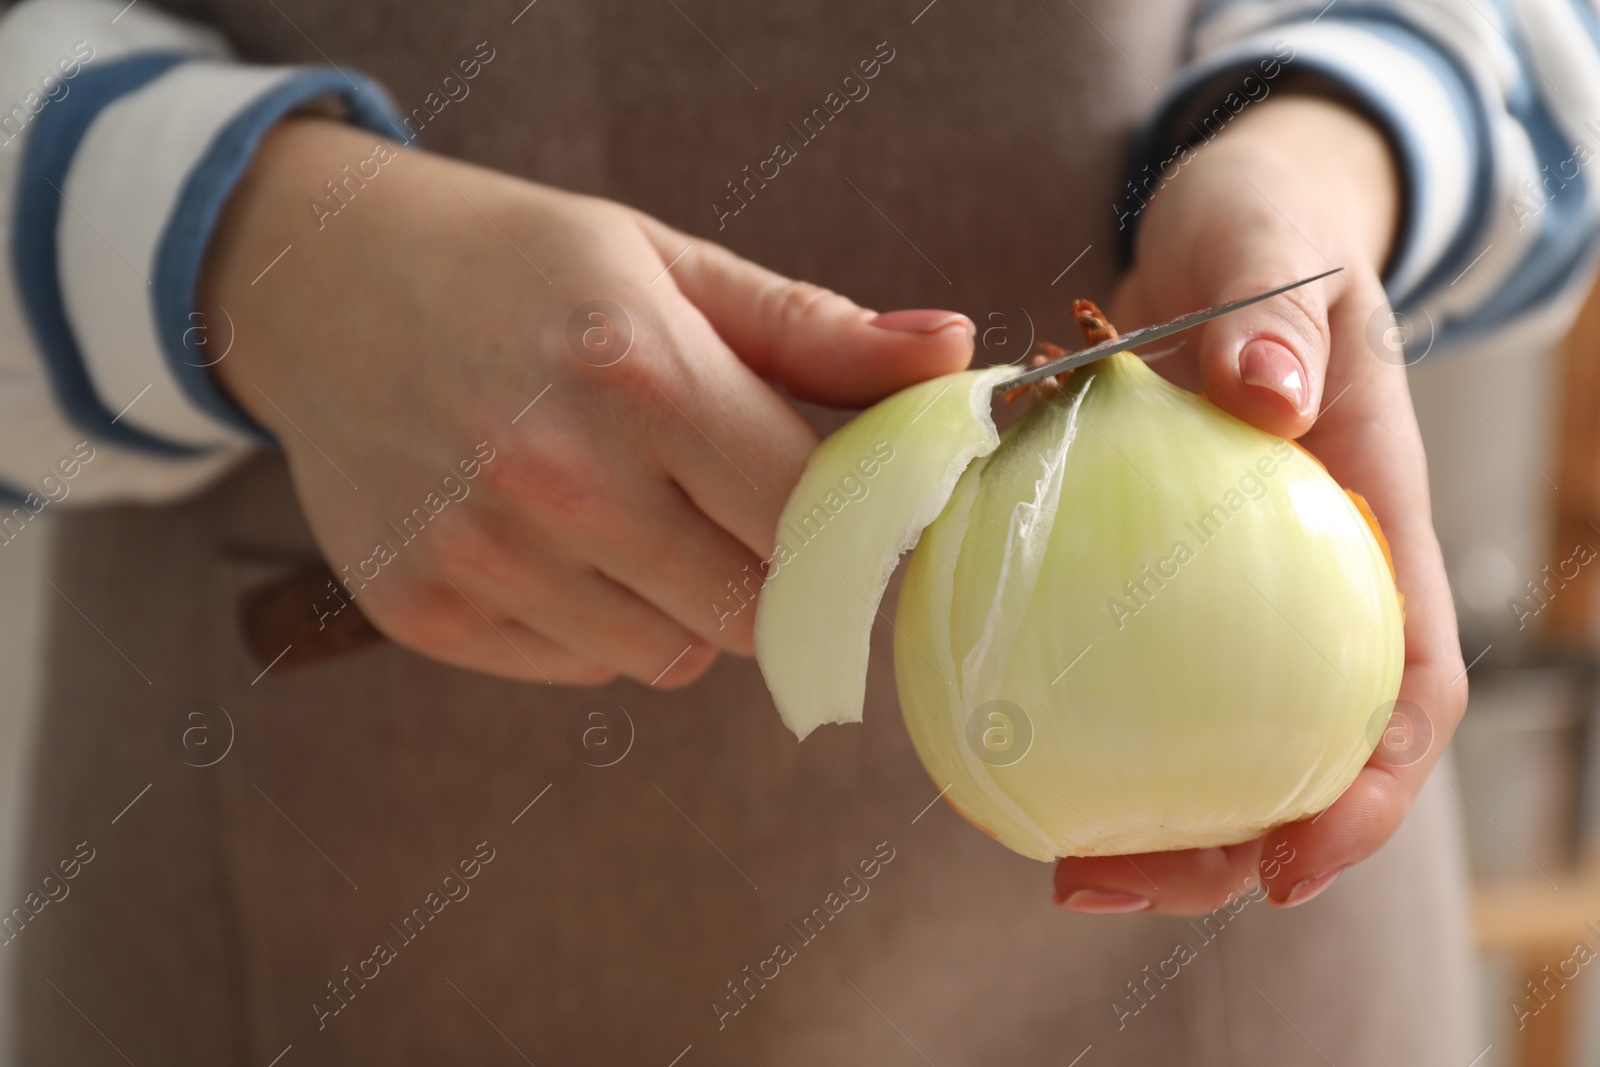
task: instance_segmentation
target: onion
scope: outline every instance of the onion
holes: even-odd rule
[[[1012,369],[966,372],[913,386],[866,411],[819,446],[784,511],[774,563],[757,608],[757,658],[785,723],[801,738],[822,723],[861,721],[872,618],[900,554],[915,544],[894,621],[896,678],[905,723],[924,766],[958,812],[1009,848],[1040,860],[1238,843],[1327,807],[1353,780],[1387,725],[1403,666],[1403,616],[1386,548],[1364,502],[1342,490],[1309,454],[1164,381],[1135,356],[1122,352],[1074,372],[1062,387],[1037,390],[1031,408],[1001,436],[988,413],[989,390]],[[874,450],[893,452],[854,500],[835,491]],[[846,504],[829,508],[830,490]]]

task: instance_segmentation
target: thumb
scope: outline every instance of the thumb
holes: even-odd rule
[[[669,271],[679,290],[701,312],[725,343],[757,374],[776,382],[799,399],[843,407],[862,407],[911,384],[964,369],[971,362],[976,328],[968,317],[948,310],[904,310],[878,315],[827,289],[781,276],[740,257],[711,242],[691,238],[650,219],[644,227],[665,262],[678,258]]]
[[[1297,437],[1311,427],[1320,408],[1331,343],[1328,308],[1350,284],[1341,273],[1208,322],[1199,340],[1200,371],[1206,394],[1214,403],[1250,424],[1285,437]],[[1330,269],[1330,265],[1291,230],[1269,227],[1230,235],[1198,257],[1201,276],[1197,285],[1207,306],[1239,298]]]

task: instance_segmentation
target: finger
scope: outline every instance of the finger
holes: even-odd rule
[[[946,310],[901,310],[878,315],[827,289],[783,277],[710,242],[692,239],[648,218],[641,223],[665,261],[674,261],[670,273],[679,290],[706,318],[729,347],[758,375],[777,382],[797,398],[842,407],[863,407],[908,385],[965,368],[971,362],[976,327],[966,316]]]
[[[1256,840],[1231,846],[1122,856],[1067,858],[1058,862],[1055,873],[1055,900],[1062,909],[1089,914],[1147,911],[1173,915],[1195,915],[1213,911],[1239,896],[1250,892],[1257,883],[1256,871],[1261,842]]]
[[[433,657],[459,667],[515,680],[566,686],[595,686],[609,683],[617,677],[617,671],[574,654],[559,644],[509,618],[486,623],[470,642],[440,654],[430,653]]]
[[[1297,437],[1311,426],[1319,407],[1330,350],[1328,307],[1350,284],[1343,275],[1336,275],[1215,319],[1205,326],[1198,340],[1200,369],[1205,392],[1217,405],[1247,422],[1284,437]],[[1259,204],[1260,214],[1247,220],[1230,217],[1227,226],[1208,228],[1197,251],[1197,268],[1202,274],[1201,292],[1207,305],[1233,300],[1328,270],[1333,266],[1291,224],[1268,205]]]
[[[682,297],[673,295],[687,313],[677,317],[672,345],[690,357],[672,360],[674,369],[650,382],[659,411],[645,441],[661,469],[678,485],[697,509],[763,560],[771,555],[780,513],[819,439],[814,429],[788,402],[729,352],[725,344]]]
[[[716,658],[717,650],[618,583],[574,560],[556,559],[544,548],[538,565],[509,568],[498,574],[482,575],[491,585],[485,596],[489,604],[530,628],[546,633],[577,657],[600,664],[645,685],[668,688],[689,684],[704,674]]]
[[[398,644],[427,657],[456,666],[514,680],[559,685],[589,686],[608,683],[616,677],[616,671],[577,655],[556,642],[506,616],[492,616],[457,587],[447,581],[441,585],[411,590],[369,613],[375,625]]]
[[[1365,496],[1391,546],[1400,593],[1404,594],[1406,665],[1392,721],[1408,730],[1413,744],[1397,752],[1384,740],[1351,786],[1329,809],[1313,819],[1283,827],[1268,835],[1268,850],[1281,845],[1294,855],[1267,879],[1273,902],[1299,904],[1326,886],[1341,868],[1370,856],[1394,833],[1441,755],[1466,706],[1466,680],[1449,589],[1431,519],[1425,460],[1402,368],[1385,363],[1365,349],[1364,326],[1383,299],[1376,280],[1356,279],[1356,290],[1333,309],[1337,349],[1332,382],[1336,401],[1303,441],[1322,459],[1335,479]]]
[[[601,572],[632,591],[707,644],[723,650],[745,655],[753,654],[754,601],[763,583],[762,561],[750,549],[696,508],[679,485],[663,481],[644,490],[636,505],[641,513],[652,516],[648,552],[640,552],[636,541],[603,536],[589,546],[591,560]]]
[[[510,517],[456,527],[448,552],[438,562],[443,579],[486,618],[510,618],[548,637],[577,658],[600,665],[648,685],[683,685],[701,676],[715,658],[716,650],[627,589],[594,570],[583,557],[566,552],[561,538]]]
[[[1263,877],[1270,902],[1279,907],[1294,907],[1308,902],[1328,887],[1346,868],[1371,856],[1397,831],[1422,783],[1412,783],[1380,763],[1369,763],[1330,808],[1314,818],[1279,828],[1268,835],[1266,850],[1284,857],[1273,877]]]
[[[489,480],[476,521],[451,526],[447,543],[434,542],[434,556],[461,583],[515,592],[496,601],[502,610],[578,649],[568,619],[554,629],[531,606],[576,605],[592,641],[599,641],[597,614],[608,604],[627,610],[622,640],[638,641],[654,633],[649,653],[671,652],[666,660],[636,658],[626,674],[648,683],[689,645],[696,645],[658,684],[685,684],[709,666],[718,647],[746,653],[751,644],[747,620],[719,629],[712,604],[730,581],[744,582],[747,567],[760,574],[755,546],[771,539],[787,488],[756,494],[737,471],[751,469],[770,487],[769,475],[796,479],[817,437],[797,412],[732,357],[703,322],[694,316],[674,329],[681,336],[666,342],[641,335],[634,367],[648,367],[651,373],[613,377],[623,395],[597,390],[572,401],[591,404],[601,420],[626,412],[628,433],[595,433],[572,426],[567,409],[555,410],[508,442],[482,476]],[[674,482],[677,470],[696,475],[707,488],[689,501]],[[581,651],[621,670],[621,660],[590,642]],[[564,566],[590,575],[563,588],[553,572]],[[673,359],[679,346],[707,359]],[[741,456],[734,468],[718,441]],[[705,511],[707,500],[720,503],[716,511]]]
[[[700,318],[685,305],[689,318],[679,321],[673,343],[693,354],[687,359],[654,359],[666,349],[639,356],[659,371],[627,385],[643,401],[633,405],[631,433],[586,438],[554,416],[527,431],[488,475],[510,503],[498,510],[496,529],[522,531],[515,537],[487,530],[470,531],[454,551],[513,580],[520,561],[543,558],[535,546],[516,540],[523,536],[548,542],[560,557],[578,560],[629,590],[704,644],[746,655],[752,651],[752,613],[734,609],[757,588],[781,507],[818,438],[801,416],[732,356]],[[642,338],[637,347],[645,349],[658,342]]]

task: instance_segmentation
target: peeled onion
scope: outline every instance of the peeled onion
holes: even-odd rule
[[[928,773],[959,813],[1012,849],[1038,859],[1203,847],[1240,842],[1325,808],[1348,786],[1375,747],[1397,694],[1404,656],[1401,609],[1387,552],[1367,511],[1298,446],[1249,426],[1157,376],[1136,357],[1123,352],[1076,371],[1059,391],[1048,393],[1001,436],[989,414],[989,392],[1011,369],[966,372],[914,386],[863,413],[819,447],[785,509],[774,566],[757,607],[756,654],[783,719],[800,738],[822,723],[861,721],[870,628],[898,555],[915,544],[894,619],[896,683],[907,728]],[[879,442],[893,453],[860,495],[817,522],[817,507]],[[817,536],[794,543],[808,514]]]

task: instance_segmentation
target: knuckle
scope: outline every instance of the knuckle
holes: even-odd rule
[[[494,526],[475,522],[458,522],[437,530],[438,537],[430,546],[437,568],[445,575],[453,580],[460,581],[478,575],[493,574],[499,571],[506,554]]]
[[[706,338],[695,334],[684,322],[648,322],[639,319],[627,358],[596,376],[591,408],[587,413],[589,425],[604,432],[627,432],[636,420],[665,423],[668,419],[682,421],[672,404],[682,408],[693,396],[687,385],[697,377],[695,353],[703,351]]]
[[[697,531],[680,531],[663,538],[652,546],[651,570],[657,579],[669,589],[700,592],[710,583],[719,583],[724,573],[731,575],[733,571],[724,560],[712,558],[712,552],[707,552],[709,540],[704,534]],[[713,587],[713,595],[719,590]]]
[[[548,434],[533,446],[503,450],[504,459],[484,471],[494,495],[527,509],[532,516],[547,526],[582,531],[603,527],[610,495],[605,491],[598,463],[591,452],[575,442],[565,441]]]
[[[762,310],[766,319],[780,327],[791,328],[799,325],[816,315],[822,308],[834,301],[844,299],[830,290],[807,282],[795,281],[787,281],[775,285],[764,294]]]
[[[1283,294],[1288,306],[1280,311],[1280,315],[1291,328],[1303,335],[1304,339],[1320,346],[1320,351],[1325,351],[1331,341],[1331,330],[1328,319],[1326,302],[1319,292],[1308,291],[1311,287],[1302,287]]]

